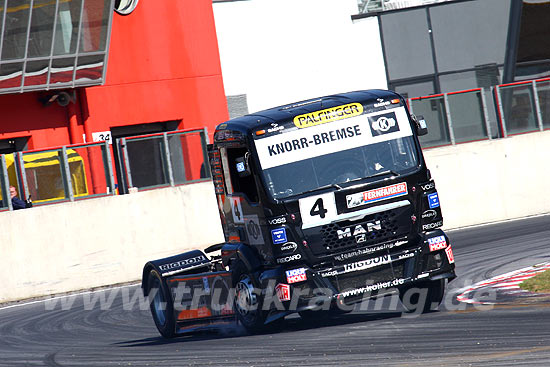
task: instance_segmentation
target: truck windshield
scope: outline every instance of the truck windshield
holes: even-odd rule
[[[369,115],[363,114],[355,117],[310,127],[297,129],[293,126],[285,126],[284,132],[256,140],[256,146],[267,190],[274,199],[282,199],[297,195],[326,186],[343,184],[348,182],[381,174],[392,174],[401,175],[415,171],[418,166],[418,157],[410,124],[404,107]]]

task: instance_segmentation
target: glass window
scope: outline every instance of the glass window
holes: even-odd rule
[[[63,151],[44,151],[46,152],[28,153],[23,153],[24,166],[29,192],[34,203],[39,203],[45,201],[62,200],[68,197],[65,191],[65,187],[62,170],[63,165],[61,157]]]
[[[65,58],[61,59],[56,59],[52,60],[52,64],[50,74],[50,84],[61,83],[67,83],[72,82],[73,78],[73,74],[75,58]]]
[[[165,151],[163,141],[163,136],[133,139],[126,140],[128,157],[131,174],[132,185],[139,188],[150,187],[166,186],[170,184],[168,175],[166,169]]]
[[[544,129],[550,128],[550,81],[546,81],[544,82],[539,82],[536,84],[537,88],[537,93],[538,95],[542,118]]]
[[[456,143],[484,139],[488,137],[482,105],[481,91],[472,92],[448,95],[448,100],[454,136]]]
[[[24,84],[26,86],[41,85],[45,85],[47,82],[48,68],[49,64],[49,60],[45,59],[46,60],[32,61],[28,61],[26,65]]]
[[[451,3],[440,6],[434,6],[429,8],[438,68],[439,72],[450,71],[473,68],[477,65],[493,63],[504,64],[509,19],[510,1],[494,0],[484,0],[482,1],[474,1]]]
[[[419,137],[422,147],[430,147],[451,144],[445,106],[443,96],[439,97],[432,97],[419,100],[413,100],[411,101],[413,113],[417,116],[423,116],[427,122],[428,134]]]
[[[21,86],[21,81],[23,65],[21,61],[16,63],[4,64],[0,64],[0,88],[12,88]]]
[[[430,74],[434,74],[434,67],[425,8],[400,12],[382,14],[380,18],[383,34],[385,53],[385,59],[388,60],[387,66],[390,79],[398,79]]]
[[[1,59],[4,60],[24,58],[27,38],[27,32],[30,9],[30,0],[8,0],[7,5],[7,10],[6,14],[4,35]]]
[[[501,88],[500,92],[503,109],[506,130],[508,135],[538,130],[534,104],[532,85],[527,85],[511,86]]]
[[[405,83],[400,83],[389,87],[392,89],[403,96],[405,98],[409,98],[420,97],[430,95],[435,93],[435,87],[433,79],[425,81],[424,80],[412,81]]]
[[[98,0],[96,1],[85,1],[82,18],[82,25],[80,47],[80,52],[89,52],[105,50],[107,29],[109,17],[110,0]]]
[[[103,75],[104,59],[104,55],[94,55],[90,56],[79,56],[78,60],[76,73],[75,80],[77,82],[82,81],[86,82],[92,80],[96,80],[101,79]]]
[[[76,47],[81,8],[82,6],[82,0],[73,0],[66,2],[60,2],[58,10],[57,21],[54,40],[54,55],[74,54],[76,50]]]
[[[273,198],[280,199],[301,194],[307,191],[329,185],[340,184],[393,171],[398,174],[404,174],[414,171],[418,164],[414,146],[414,140],[410,136],[332,153],[266,169],[263,173],[269,192]]]
[[[53,30],[53,26],[56,2],[48,0],[34,0],[32,13],[27,56],[32,57],[49,56],[51,52]]]

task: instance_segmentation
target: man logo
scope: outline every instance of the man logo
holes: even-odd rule
[[[354,236],[357,243],[361,243],[366,241],[366,235],[368,232],[372,232],[376,230],[382,230],[381,222],[379,220],[374,222],[370,222],[366,224],[367,230],[361,225],[357,225],[354,227],[349,227],[342,230],[337,230],[338,239],[348,238]]]

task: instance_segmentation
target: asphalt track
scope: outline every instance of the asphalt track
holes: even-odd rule
[[[201,366],[205,365],[240,366],[377,366],[550,366],[550,303],[525,299],[484,307],[458,304],[452,300],[460,288],[490,277],[550,260],[550,215],[528,219],[450,232],[459,278],[449,284],[445,305],[440,311],[422,315],[403,315],[396,311],[356,312],[325,321],[306,321],[296,317],[288,317],[280,331],[258,335],[247,335],[234,328],[218,333],[206,333],[167,341],[161,338],[155,328],[148,310],[140,310],[139,301],[131,302],[138,287],[118,288],[95,293],[0,309],[0,366]]]

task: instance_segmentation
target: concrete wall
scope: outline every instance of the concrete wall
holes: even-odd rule
[[[548,164],[550,141],[550,131],[546,131],[514,136],[490,141],[483,141],[425,150],[424,155],[437,187],[444,216],[444,228],[449,229],[541,214],[550,212],[550,191],[548,187],[550,180],[550,171]]]
[[[352,22],[351,16],[358,13],[357,0],[252,0],[214,3],[213,6],[226,96],[246,95],[249,113],[275,106],[324,95],[362,89],[387,88],[386,77],[377,17]]]
[[[201,248],[224,241],[212,183],[207,182],[141,192],[128,195],[99,198],[68,203],[37,207],[31,209],[0,213],[0,250],[2,262],[0,277],[3,281],[0,297],[0,303],[10,301],[132,281],[140,279],[143,266],[147,261],[177,254],[197,247]]]
[[[0,251],[2,258],[0,276],[4,283],[0,295],[0,303],[22,299],[139,280],[144,262],[224,241],[212,184],[207,182],[141,192],[128,195],[100,198],[0,213]],[[546,131],[493,140],[425,150],[424,154],[437,186],[447,229],[529,216],[550,212],[550,192],[547,188],[550,178],[547,160],[550,143],[550,131]]]

